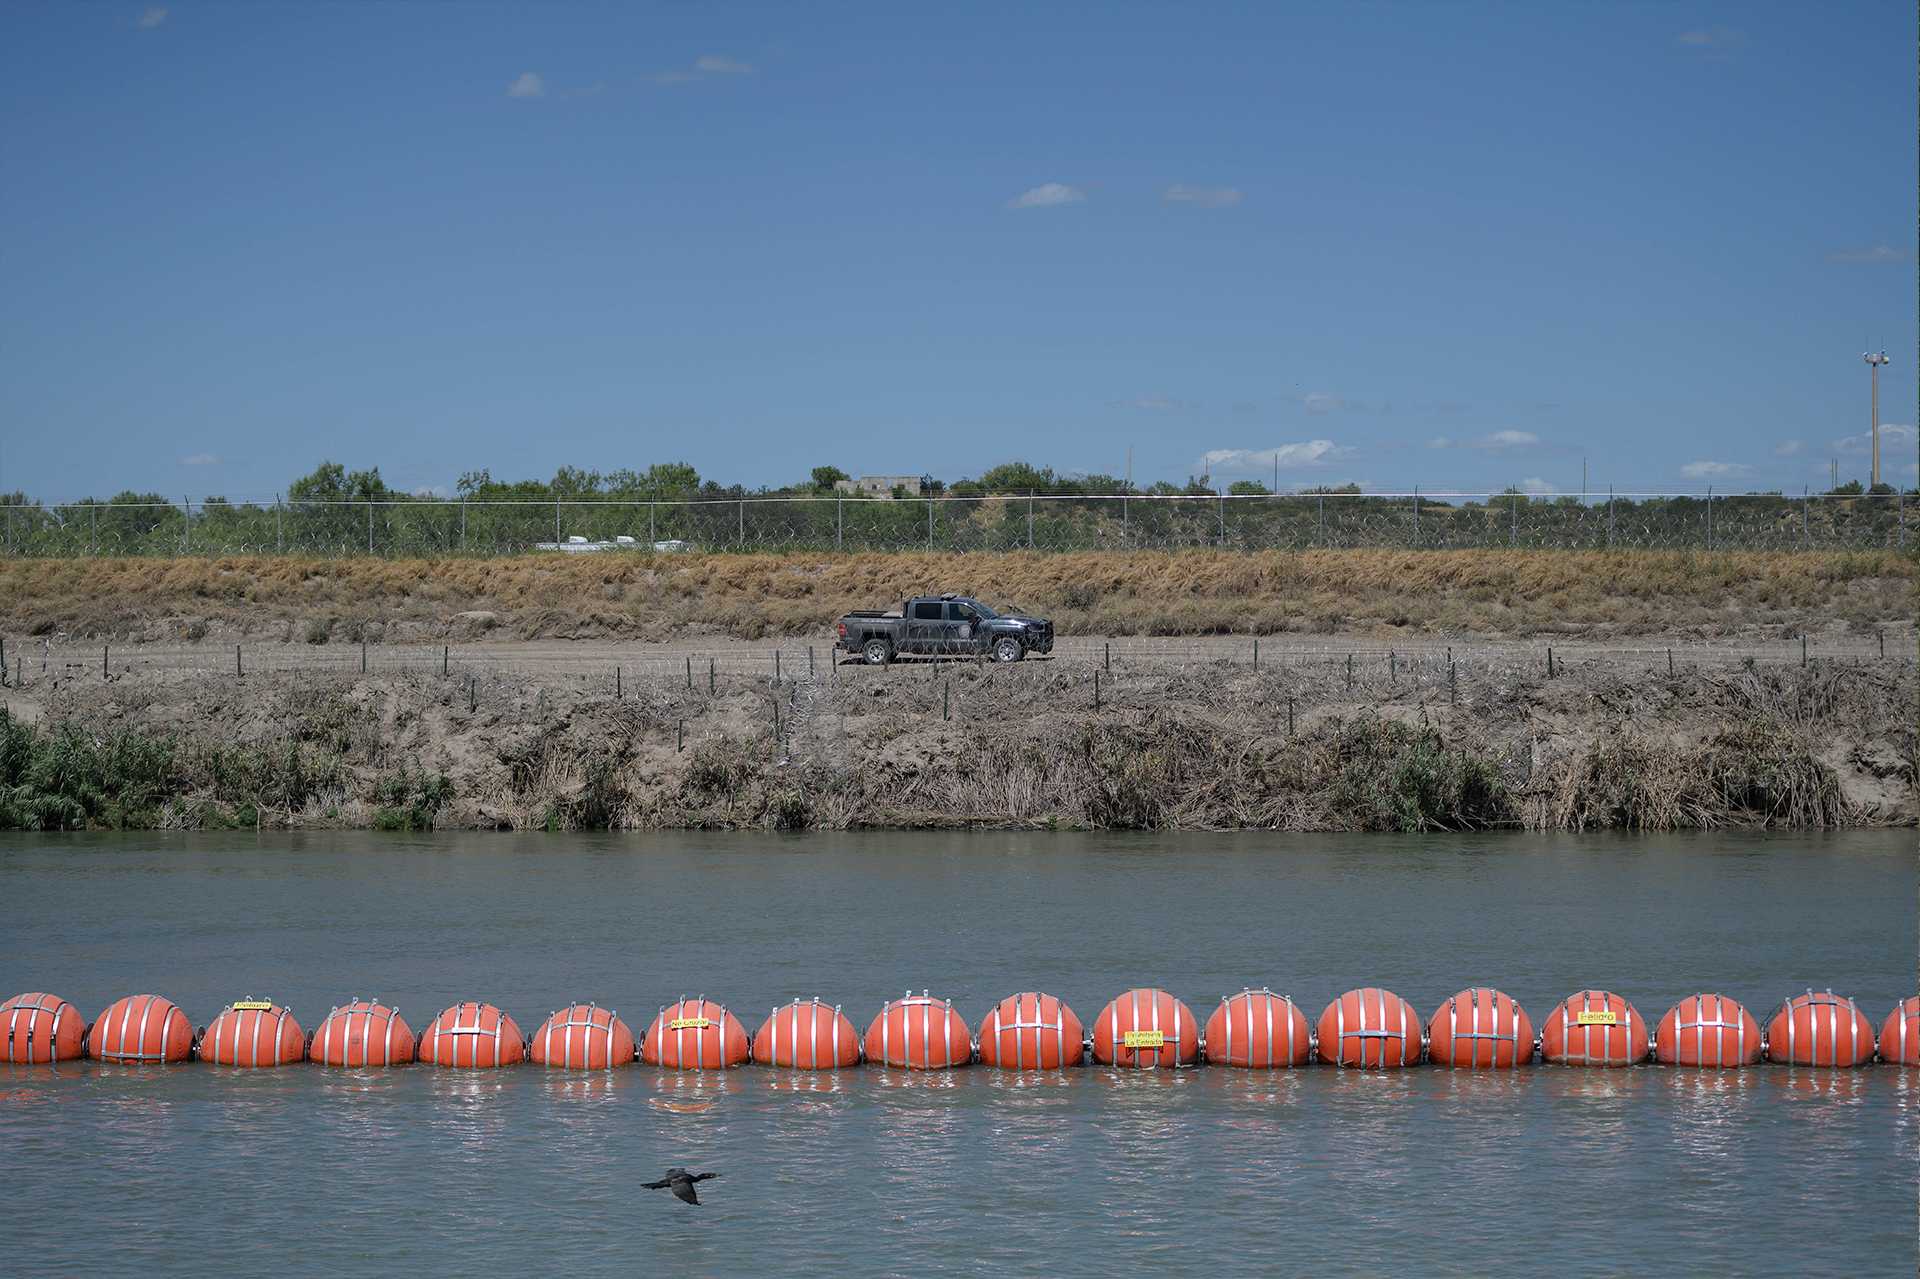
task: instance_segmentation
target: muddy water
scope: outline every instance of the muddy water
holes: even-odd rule
[[[445,1273],[934,1274],[944,1273],[1687,1274],[1914,1274],[1920,1071],[1869,1069],[1406,1071],[955,1072],[547,1071],[123,1068],[90,1063],[0,1070],[0,1256],[13,1274],[69,1270],[361,1273],[404,1267]],[[1427,1012],[1458,988],[1494,983],[1540,1016],[1572,990],[1601,985],[1626,995],[1651,1021],[1683,995],[1718,990],[1760,1012],[1809,985],[1855,996],[1877,1021],[1916,985],[1916,863],[1912,834],[1414,838],[952,834],[756,836],[675,833],[643,836],[10,836],[0,839],[0,990],[52,990],[93,1015],[119,995],[155,991],[201,1022],[247,993],[287,1002],[306,1026],[355,994],[397,1002],[418,1027],[455,999],[491,1000],[530,1030],[556,1005],[593,998],[642,1025],[663,1000],[702,993],[729,1001],[753,1027],[777,1001],[819,994],[865,1024],[883,999],[923,987],[952,998],[971,1024],[1001,995],[1036,987],[1063,996],[1085,1019],[1129,986],[1163,985],[1204,1016],[1224,993],[1269,984],[1315,1012],[1345,988],[1385,984]],[[695,1209],[635,1185],[679,1163],[722,1172]]]

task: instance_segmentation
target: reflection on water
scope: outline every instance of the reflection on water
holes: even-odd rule
[[[1920,1070],[1862,1069],[1177,1070],[725,1071],[149,1066],[84,1062],[0,1068],[0,1250],[10,1274],[68,1273],[82,1239],[92,1268],[149,1274],[299,1272],[831,1275],[1251,1273],[1498,1275],[1913,1273],[1920,1170]],[[241,971],[315,1007],[376,985],[423,1009],[475,991],[519,1016],[565,992],[629,1008],[656,1006],[640,948],[608,948],[606,937],[676,937],[676,982],[692,980],[756,1004],[820,992],[850,1003],[925,984],[952,991],[971,1022],[1012,989],[1055,989],[1083,1013],[1149,980],[1202,1007],[1219,991],[1266,984],[1300,990],[1309,1013],[1347,987],[1378,982],[1427,1010],[1498,962],[1497,983],[1537,1011],[1597,982],[1630,992],[1644,1012],[1715,985],[1756,1008],[1799,985],[1833,985],[1880,1012],[1914,983],[1911,835],[1891,838],[1312,840],[1272,837],[655,837],[564,842],[425,838],[310,840],[0,840],[11,909],[0,987],[53,990],[90,1008],[151,985],[192,1010],[217,1010]],[[1672,904],[1709,877],[1729,919],[1797,920],[1796,925],[1695,934]],[[1484,912],[1539,919],[1589,897],[1604,884],[1609,912],[1485,945]],[[720,1173],[693,1207],[636,1186],[674,1164]],[[1161,949],[1144,972],[1130,925],[1143,902],[1191,944]],[[751,920],[796,918],[818,927],[758,937]],[[692,899],[728,902],[711,920],[682,909]],[[1080,926],[1073,947],[1057,943],[1062,909]],[[1341,921],[1373,921],[1363,944]]]

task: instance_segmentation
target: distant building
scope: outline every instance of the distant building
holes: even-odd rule
[[[894,488],[899,487],[909,496],[919,496],[922,491],[921,477],[905,476],[869,476],[854,480],[837,481],[835,485],[836,491],[849,494],[863,494],[874,498],[891,499]]]

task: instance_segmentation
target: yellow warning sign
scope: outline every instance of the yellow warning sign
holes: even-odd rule
[[[254,1000],[246,1000],[233,1002],[230,1007],[235,1010],[249,1010],[270,1011],[274,1006],[270,1001]]]
[[[1616,1012],[1609,1010],[1602,1011],[1581,1011],[1576,1014],[1576,1025],[1618,1025],[1618,1016]]]
[[[1124,1032],[1123,1046],[1127,1048],[1160,1048],[1166,1043],[1165,1033],[1159,1030],[1130,1030]]]
[[[667,1028],[673,1030],[696,1029],[704,1029],[715,1025],[711,1019],[704,1017],[684,1017],[672,1019],[668,1022]]]

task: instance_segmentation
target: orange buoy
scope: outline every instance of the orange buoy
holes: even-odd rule
[[[983,1064],[1019,1070],[1057,1068],[1080,1065],[1084,1057],[1084,1030],[1075,1013],[1057,997],[1035,991],[1009,996],[993,1008],[982,1021],[979,1034],[979,1058]]]
[[[751,1059],[757,1063],[805,1069],[831,1069],[858,1065],[861,1059],[861,1042],[857,1029],[837,1005],[828,1007],[816,997],[806,1003],[797,999],[786,1006],[775,1008],[751,1042]]]
[[[1831,991],[1817,994],[1809,990],[1805,995],[1787,999],[1772,1020],[1768,1030],[1767,1057],[1773,1061],[1799,1065],[1847,1067],[1868,1063],[1874,1055],[1876,1044],[1873,1025],[1850,999],[1834,995]]]
[[[1625,1067],[1642,1061],[1650,1054],[1647,1029],[1639,1014],[1625,998],[1605,991],[1586,990],[1569,997],[1549,1014],[1542,1027],[1540,1052],[1543,1060],[1549,1063],[1603,1067]]]
[[[310,1060],[324,1065],[340,1067],[388,1066],[412,1063],[416,1057],[416,1037],[397,1009],[372,1001],[353,1000],[347,1006],[334,1008],[312,1037],[309,1050]]]
[[[1312,1057],[1311,1024],[1290,998],[1263,989],[1256,991],[1249,989],[1224,999],[1207,1021],[1204,1032],[1205,1056],[1210,1063],[1246,1067],[1276,1067],[1304,1065]]]
[[[886,1005],[871,1024],[865,1036],[865,1056],[884,1065],[912,1069],[939,1069],[968,1066],[973,1058],[970,1032],[963,1018],[954,1011],[949,1000],[933,999],[924,990],[920,996],[907,995]]]
[[[1195,1064],[1199,1057],[1199,1024],[1188,1007],[1164,990],[1143,987],[1126,992],[1108,1004],[1095,1019],[1092,1049],[1096,1062],[1118,1066],[1152,1068]]]
[[[490,1067],[518,1064],[525,1060],[526,1046],[521,1032],[513,1020],[492,1004],[465,1002],[448,1007],[420,1035],[417,1052],[418,1060],[443,1066],[462,1067]]]
[[[1385,1068],[1415,1065],[1420,1061],[1423,1049],[1420,1021],[1411,1005],[1393,993],[1379,988],[1364,988],[1346,992],[1323,1010],[1317,1026],[1317,1050],[1322,1060],[1333,1064],[1364,1068]]]
[[[305,1034],[288,1011],[269,1000],[248,999],[231,1003],[199,1037],[198,1052],[201,1060],[227,1065],[268,1066],[303,1060],[306,1054]]]
[[[1883,1060],[1897,1065],[1920,1066],[1920,1024],[1920,997],[1913,997],[1896,1006],[1883,1024],[1878,1037],[1878,1052]]]
[[[1655,1032],[1654,1059],[1663,1064],[1702,1067],[1734,1067],[1761,1062],[1764,1050],[1758,1023],[1736,1000],[1716,994],[1705,993],[1686,998],[1665,1014]]]
[[[137,995],[119,1000],[102,1013],[91,1028],[87,1048],[89,1055],[101,1060],[132,1063],[185,1061],[191,1057],[194,1040],[193,1029],[185,1014],[169,1001],[154,995]]]
[[[631,1064],[636,1058],[636,1042],[630,1029],[613,1011],[590,1004],[576,1005],[554,1012],[532,1037],[529,1044],[529,1059],[536,1063],[571,1069],[603,1069]]]
[[[59,997],[39,992],[28,992],[17,996],[0,1006],[0,1024],[4,1024],[7,1036],[7,1062],[23,1064],[47,1063],[80,1058],[83,1054],[86,1025],[77,1008]]]
[[[641,1057],[647,1064],[683,1069],[722,1068],[740,1065],[750,1060],[751,1048],[745,1028],[723,1005],[701,997],[664,1006],[643,1037]]]
[[[1530,1063],[1534,1056],[1534,1028],[1526,1012],[1509,996],[1494,988],[1471,988],[1453,996],[1437,1010],[1426,1026],[1428,1058],[1437,1066],[1509,1068]]]

